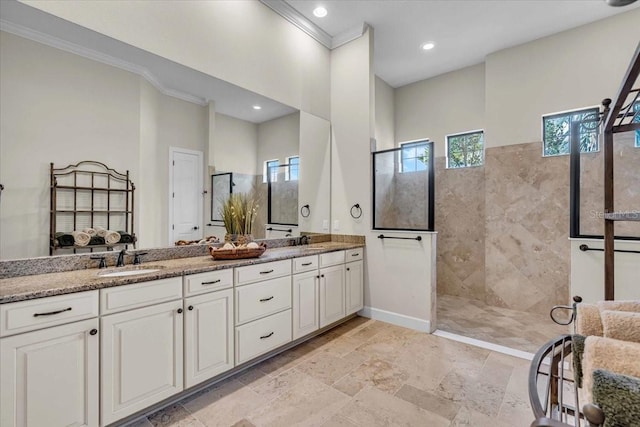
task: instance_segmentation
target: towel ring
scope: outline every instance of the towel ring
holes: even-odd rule
[[[310,208],[309,204],[305,204],[307,205],[302,206],[300,210],[301,216],[305,218],[309,217],[310,215]]]
[[[353,205],[350,210],[350,214],[354,219],[358,219],[361,218],[362,214],[362,210],[359,204],[357,203]],[[355,213],[354,215],[354,211],[355,209]]]

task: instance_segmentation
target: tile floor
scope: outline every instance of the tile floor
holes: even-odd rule
[[[557,325],[550,319],[549,315],[542,315],[517,311],[499,307],[489,306],[480,301],[460,297],[444,295],[437,295],[437,328],[444,331],[532,353],[536,352],[540,347],[551,339],[562,334],[569,333],[570,327]]]
[[[135,427],[166,426],[182,427],[245,426],[325,426],[330,427],[421,426],[436,427],[443,426],[506,427],[528,426],[532,420],[527,391],[528,361],[377,321],[356,317],[346,323],[209,388],[174,405],[135,423]]]

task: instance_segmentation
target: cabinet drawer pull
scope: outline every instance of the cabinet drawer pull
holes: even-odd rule
[[[221,282],[221,279],[217,279],[217,280],[206,282],[202,282],[201,285],[210,285],[215,284]]]
[[[274,271],[272,268],[271,270],[263,271],[260,272],[260,274],[268,274],[273,272]]]
[[[301,266],[309,266],[313,264],[312,262],[307,262],[309,263],[302,263]]]
[[[67,311],[71,311],[73,307],[69,307],[64,309],[51,312],[41,313],[36,313],[32,316],[36,317],[41,316],[46,316],[59,314]]]
[[[91,335],[96,335],[98,333],[97,329],[93,329],[89,332],[90,334]]]
[[[273,296],[269,296],[271,297],[261,299],[258,301],[263,302],[264,302],[272,300],[275,297]]]
[[[359,256],[359,253],[354,253],[350,255],[353,257]]]
[[[270,337],[275,333],[273,332],[272,332],[268,334],[260,337],[260,339],[266,339]]]

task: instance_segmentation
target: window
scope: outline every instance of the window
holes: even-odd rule
[[[263,183],[267,183],[269,176],[271,182],[277,182],[277,177],[279,164],[279,160],[275,159],[273,160],[269,160],[264,162],[263,177]]]
[[[458,168],[482,166],[484,161],[484,134],[482,130],[450,135],[447,136],[447,168]]]
[[[419,141],[403,143],[400,144],[400,149],[401,153],[400,160],[400,173],[423,171],[428,170],[429,158],[429,140],[422,140],[424,141]]]
[[[289,166],[285,171],[285,181],[295,181],[299,179],[299,156],[292,156],[287,158],[287,162]]]
[[[576,122],[580,122],[588,120],[597,120],[599,117],[599,107],[591,108],[556,114],[543,116],[543,156],[551,156],[569,154],[571,141],[572,124]],[[591,152],[595,152],[599,150],[598,141],[598,130],[596,122],[585,122],[580,127],[579,141],[581,153]]]

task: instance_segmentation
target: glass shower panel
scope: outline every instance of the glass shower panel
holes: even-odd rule
[[[405,144],[400,148],[373,153],[373,162],[374,174],[373,178],[374,196],[373,204],[374,218],[374,229],[433,231],[433,215],[434,207],[432,142],[419,142],[419,143]]]
[[[290,165],[281,165],[270,168],[268,175],[268,224],[292,225],[296,226],[298,222],[298,179],[292,179],[288,169]]]

